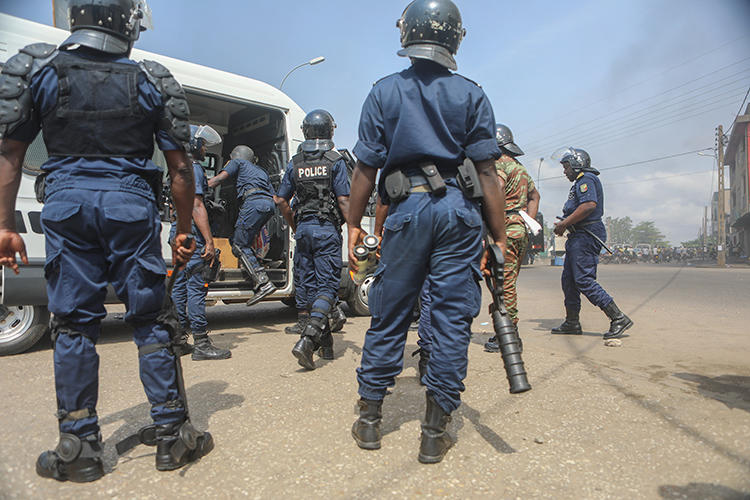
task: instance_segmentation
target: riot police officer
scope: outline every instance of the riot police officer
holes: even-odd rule
[[[368,297],[372,320],[366,336],[358,374],[360,418],[353,424],[352,435],[362,449],[378,449],[381,445],[382,400],[402,369],[404,347],[414,304],[425,281],[429,277],[433,344],[423,381],[426,386],[426,410],[418,459],[424,463],[440,462],[453,442],[445,429],[452,413],[459,405],[466,371],[471,319],[479,313],[483,226],[477,198],[482,197],[489,230],[500,250],[504,251],[505,241],[503,197],[493,163],[501,154],[495,140],[494,112],[486,95],[477,84],[451,71],[457,69],[454,56],[465,33],[458,8],[449,0],[415,0],[407,6],[398,22],[403,49],[397,53],[412,60],[410,68],[382,79],[373,86],[363,106],[355,151],[358,161],[353,173],[349,223],[349,266],[356,267],[353,249],[364,237],[360,222],[377,174],[381,170],[378,191],[390,210],[385,221],[380,263]],[[467,157],[476,166],[475,184],[459,181],[459,168],[467,174],[462,165]]]
[[[515,144],[512,132],[509,127],[503,124],[497,124],[496,139],[503,155],[496,164],[499,177],[505,193],[505,222],[507,238],[507,250],[504,256],[503,278],[503,294],[504,302],[518,334],[518,315],[517,280],[529,241],[527,228],[521,215],[521,211],[525,211],[532,220],[536,218],[540,200],[540,195],[525,167],[516,159],[525,153]],[[486,352],[500,352],[500,347],[497,341],[497,336],[492,336],[485,345]]]
[[[164,66],[148,60],[138,64],[127,57],[147,18],[145,2],[128,0],[76,0],[70,2],[71,35],[58,47],[41,43],[29,45],[5,63],[0,80],[0,263],[17,271],[16,252],[26,264],[23,239],[15,232],[13,210],[26,149],[41,128],[49,158],[41,168],[47,176],[42,219],[46,242],[45,272],[50,310],[54,315],[51,325],[60,440],[57,449],[40,454],[35,468],[40,476],[77,482],[94,481],[103,475],[101,434],[96,413],[99,359],[95,346],[100,334],[100,321],[106,314],[103,304],[109,282],[127,307],[126,319],[134,328],[134,338],[139,350],[140,373],[155,425],[148,428],[149,444],[156,444],[156,469],[173,470],[209,452],[214,447],[210,434],[196,431],[189,422],[176,342],[180,335],[163,314],[166,269],[160,242],[161,227],[156,192],[161,185],[161,173],[152,161],[154,138],[166,157],[177,214],[175,264],[184,266],[196,248],[190,242],[190,214],[194,192],[192,169],[181,144],[189,139],[187,100],[181,87]]]
[[[292,350],[300,365],[312,371],[315,367],[313,353],[318,350],[322,359],[333,359],[333,342],[329,320],[336,303],[341,276],[342,260],[342,242],[341,227],[348,213],[349,181],[344,160],[334,149],[333,136],[335,124],[332,116],[326,110],[316,109],[307,114],[303,121],[302,128],[305,140],[301,145],[301,151],[294,156],[288,166],[279,189],[277,202],[283,215],[295,233],[296,251],[294,256],[295,296],[301,335]],[[295,196],[293,213],[288,203]]]
[[[232,242],[233,253],[240,261],[243,268],[251,277],[255,285],[254,296],[247,302],[248,306],[253,305],[277,289],[271,282],[267,274],[255,255],[252,245],[260,231],[273,214],[275,205],[274,200],[275,192],[266,171],[254,163],[255,157],[253,150],[245,145],[237,145],[231,153],[229,162],[220,173],[208,181],[208,185],[212,188],[230,178],[235,180],[240,209]]]
[[[583,149],[567,148],[555,154],[564,168],[565,175],[573,184],[563,208],[563,218],[554,225],[554,233],[561,237],[568,230],[565,260],[561,279],[566,313],[566,319],[560,326],[551,330],[552,334],[581,334],[582,330],[579,318],[581,303],[580,296],[582,292],[592,304],[602,309],[610,320],[609,330],[604,335],[604,339],[618,338],[634,323],[618,308],[613,299],[596,281],[596,274],[599,255],[603,244],[606,240],[606,230],[602,220],[604,212],[604,195],[602,186],[598,177],[599,171],[592,167],[590,157]]]
[[[172,298],[176,306],[181,326],[185,332],[192,332],[194,343],[191,356],[193,360],[210,360],[227,359],[231,357],[231,351],[214,345],[208,334],[206,312],[206,299],[207,293],[206,282],[203,278],[203,271],[211,265],[216,255],[213,239],[204,200],[208,190],[205,172],[200,162],[204,160],[207,148],[222,143],[221,137],[212,127],[205,125],[191,125],[191,136],[188,145],[189,155],[193,162],[193,171],[195,182],[195,193],[193,205],[193,218],[192,233],[196,242],[196,250],[184,270],[177,275],[172,292]],[[176,224],[172,224],[170,241],[176,231]]]

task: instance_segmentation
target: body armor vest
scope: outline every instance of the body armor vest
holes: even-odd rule
[[[55,107],[42,117],[44,140],[50,156],[144,158],[151,159],[154,151],[154,136],[160,121],[159,113],[147,113],[138,102],[138,78],[144,71],[136,64],[91,61],[60,51],[49,63],[55,68],[58,78],[58,98]]]
[[[338,227],[344,223],[333,188],[333,166],[341,157],[337,152],[328,151],[319,157],[306,156],[303,152],[292,157],[297,201],[294,212],[296,223],[308,216],[312,215],[328,220]]]

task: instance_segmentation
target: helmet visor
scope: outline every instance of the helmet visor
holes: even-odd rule
[[[552,159],[561,163],[565,162],[567,160],[572,160],[573,165],[578,163],[576,152],[573,147],[564,147],[557,150],[551,155],[551,159]]]
[[[194,135],[195,139],[202,139],[207,147],[219,144],[223,141],[220,135],[216,130],[211,127],[207,125],[200,125],[197,129]]]

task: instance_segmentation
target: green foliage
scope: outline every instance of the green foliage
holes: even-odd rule
[[[649,244],[653,246],[668,246],[669,244],[665,239],[664,235],[657,229],[653,221],[644,221],[634,226],[631,218],[627,216],[619,218],[615,217],[606,217],[605,224],[607,229],[608,241],[615,245],[630,245],[632,246],[643,243]]]
[[[655,227],[655,223],[652,221],[644,221],[633,227],[631,235],[632,240],[635,244],[642,243],[647,243],[653,246],[668,246],[669,244],[665,239],[664,235]]]

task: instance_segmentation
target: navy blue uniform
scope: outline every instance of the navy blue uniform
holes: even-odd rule
[[[205,302],[207,291],[201,273],[207,263],[201,256],[205,247],[205,239],[193,221],[192,228],[192,234],[196,243],[196,248],[191,258],[183,270],[178,273],[172,291],[172,298],[176,307],[181,326],[185,330],[189,330],[195,335],[205,334],[207,330],[207,321],[205,307]],[[207,181],[202,166],[194,161],[193,168],[195,183],[195,195],[203,197],[208,189]],[[171,225],[170,242],[174,239],[176,232],[176,221]]]
[[[275,204],[273,200],[274,191],[267,173],[260,167],[246,160],[240,159],[233,159],[223,168],[230,178],[235,179],[238,198],[241,204],[233,238],[233,243],[239,247],[250,262],[255,270],[262,269],[252,248],[253,243],[262,228],[274,213]]]
[[[161,224],[156,200],[151,184],[161,181],[161,171],[148,158],[51,156],[42,168],[48,174],[42,220],[46,241],[45,275],[47,279],[48,308],[54,315],[56,337],[53,354],[60,431],[83,437],[100,431],[95,411],[98,397],[98,356],[95,346],[100,334],[100,320],[107,315],[103,304],[110,282],[127,309],[125,318],[134,328],[134,340],[139,347],[151,344],[169,344],[171,339],[167,330],[156,321],[165,297],[165,263],[162,257],[160,240]],[[178,395],[174,355],[164,348],[139,357],[141,380],[152,407],[151,414],[156,425],[183,421],[185,412]],[[7,137],[30,144],[39,131],[44,117],[56,107],[61,86],[55,68],[48,65],[32,77],[31,88],[34,112],[29,120]],[[129,101],[142,111],[141,119],[150,120],[153,132],[145,150],[150,147],[155,132],[158,147],[164,151],[183,149],[163,131],[157,132],[162,108],[162,95],[141,71],[136,81],[137,101]],[[110,88],[67,88],[67,100],[56,108],[66,111],[90,100],[97,102],[94,110],[121,107],[122,90],[127,97],[127,88]],[[79,49],[65,52],[68,58],[136,64],[123,56],[99,55]]]
[[[339,227],[329,219],[313,215],[307,215],[298,221],[295,234],[294,275],[296,306],[298,310],[311,310],[311,316],[321,318],[326,316],[318,311],[330,309],[330,304],[335,304],[341,279],[342,259],[342,236]],[[350,195],[350,186],[345,163],[342,158],[332,165],[332,190],[336,198]],[[294,196],[296,189],[293,161],[290,161],[280,186],[278,196],[288,201]],[[297,208],[299,204],[295,202],[293,206]],[[330,302],[318,297],[326,297]]]
[[[433,338],[429,366],[423,381],[438,404],[449,413],[458,407],[466,373],[471,321],[480,310],[481,294],[479,285],[483,227],[478,205],[464,197],[454,180],[458,168],[466,156],[476,162],[499,158],[500,154],[495,138],[495,118],[490,102],[479,86],[431,61],[416,60],[411,67],[377,82],[364,103],[359,126],[359,140],[354,149],[357,158],[367,166],[380,169],[380,179],[396,168],[409,172],[419,161],[430,160],[436,164],[447,184],[447,191],[443,197],[424,192],[412,192],[405,200],[391,204],[384,228],[381,260],[368,298],[372,321],[366,336],[358,377],[360,397],[370,400],[382,400],[402,368],[406,336],[416,298],[429,276],[432,299],[430,316]]]
[[[601,308],[605,307],[613,301],[612,297],[596,282],[596,274],[601,246],[592,236],[580,230],[574,233],[569,231],[566,243],[566,252],[563,271],[561,279],[564,296],[564,301],[566,308],[579,311],[581,306],[580,294],[583,293],[592,304]],[[566,217],[573,213],[579,205],[588,202],[596,202],[596,208],[589,214],[585,220],[577,223],[575,227],[584,227],[606,242],[606,230],[602,220],[604,212],[604,195],[601,183],[597,175],[590,172],[583,172],[578,175],[572,186],[567,200],[563,208],[563,216]]]

